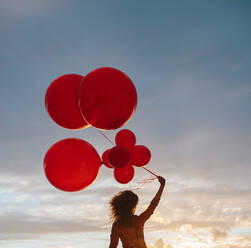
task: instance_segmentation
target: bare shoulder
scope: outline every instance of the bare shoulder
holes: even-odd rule
[[[137,224],[140,223],[141,219],[140,215],[134,215],[134,218]]]

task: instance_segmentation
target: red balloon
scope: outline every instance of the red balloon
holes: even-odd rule
[[[110,150],[108,154],[108,161],[110,165],[116,168],[121,168],[127,165],[130,159],[130,154],[128,150],[125,147],[121,146],[116,146],[111,149]]]
[[[78,106],[77,99],[77,94],[81,80],[85,77],[77,74],[67,74],[59,77],[52,82],[48,88],[46,94],[45,99],[45,103],[47,111],[50,116],[53,120],[55,122],[59,125],[65,128],[72,129],[80,129],[88,127],[89,125],[83,118]]]
[[[131,150],[130,157],[130,162],[134,165],[140,167],[144,166],[145,165],[150,161],[151,157],[151,153],[149,149],[145,146],[141,145],[137,145]]]
[[[128,76],[119,70],[113,68],[103,67],[92,71],[86,75],[80,86],[79,94],[78,97],[80,109],[86,121],[94,127],[107,130],[116,129],[124,125],[132,116],[135,111],[137,103],[137,93],[134,84]]]
[[[132,180],[134,176],[134,169],[131,164],[129,164],[124,167],[119,169],[117,168],[114,169],[114,177],[118,183],[125,184]]]
[[[114,168],[115,167],[111,166],[108,160],[108,153],[109,153],[111,149],[109,149],[105,151],[102,155],[102,162],[106,167],[110,168]]]
[[[118,146],[122,146],[128,149],[129,151],[135,146],[136,142],[136,137],[133,132],[127,129],[123,129],[118,132],[115,138],[115,141]]]
[[[50,147],[45,156],[44,161],[44,168],[46,176],[50,183],[57,188],[64,191],[78,191],[83,189],[90,185],[96,178],[98,174],[101,164],[101,160],[98,153],[92,145],[85,141],[80,139],[71,138],[59,141]]]

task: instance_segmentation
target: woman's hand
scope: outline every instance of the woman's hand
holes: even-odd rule
[[[165,185],[165,178],[161,177],[163,176],[158,176],[158,180],[161,185]]]

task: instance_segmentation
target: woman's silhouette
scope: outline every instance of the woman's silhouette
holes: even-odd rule
[[[124,191],[120,192],[111,199],[110,204],[113,223],[110,238],[110,244],[109,248],[117,248],[118,242],[120,238],[123,248],[146,248],[144,237],[144,224],[149,218],[153,213],[158,204],[164,188],[165,184],[165,179],[159,175],[158,179],[160,183],[160,186],[158,191],[152,200],[150,204],[147,209],[138,216],[134,214],[138,201],[138,196],[131,191]]]

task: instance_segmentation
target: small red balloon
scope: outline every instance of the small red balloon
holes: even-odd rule
[[[98,174],[101,164],[101,160],[98,153],[92,145],[85,141],[80,139],[71,138],[59,141],[50,147],[45,156],[44,161],[44,168],[46,176],[50,183],[57,188],[64,191],[78,191],[83,189],[90,185],[96,178]]]
[[[128,149],[129,151],[135,146],[136,142],[136,137],[133,132],[127,129],[123,129],[118,132],[115,138],[115,141],[118,146],[122,146]]]
[[[128,150],[125,147],[121,146],[116,146],[111,149],[110,150],[108,154],[108,161],[110,165],[116,168],[121,168],[127,165],[130,159],[130,154]]]
[[[77,94],[81,80],[85,77],[77,74],[66,74],[59,77],[52,82],[48,88],[46,93],[45,100],[46,109],[52,120],[62,127],[70,129],[80,129],[88,127],[89,125],[83,118],[78,106],[77,99]]]
[[[102,162],[106,167],[111,168],[115,168],[109,164],[108,158],[108,154],[110,151],[110,149],[106,150],[102,155]]]
[[[80,109],[83,116],[88,123],[94,127],[107,130],[116,129],[124,125],[131,118],[135,111],[137,104],[137,93],[134,84],[128,76],[119,70],[107,67],[103,67],[92,71],[85,76],[80,86],[78,100]]]
[[[142,167],[148,163],[150,161],[151,157],[151,153],[149,149],[145,146],[141,145],[135,145],[131,151],[130,156],[130,162],[134,165],[138,167]]]
[[[122,168],[118,168],[120,169],[116,168],[114,170],[114,177],[118,183],[125,184],[129,182],[133,179],[134,175],[134,169],[131,164],[129,164]]]

